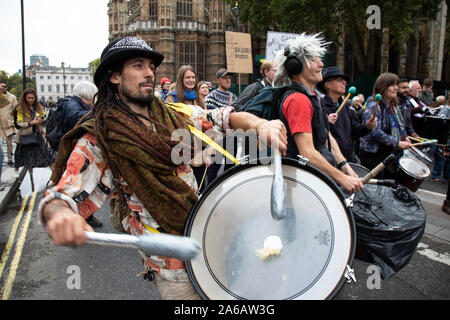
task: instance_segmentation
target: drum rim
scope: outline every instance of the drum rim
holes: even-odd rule
[[[408,156],[401,156],[398,162],[398,166],[404,173],[413,178],[417,180],[424,180],[431,175],[431,171],[426,164],[419,160]],[[407,160],[405,159],[411,160],[414,162],[418,162],[422,166],[428,170],[428,175],[424,177],[420,177],[408,171],[401,165],[401,160],[403,159]]]
[[[330,178],[322,171],[308,163],[303,163],[292,158],[282,157],[282,164],[292,165],[293,166],[302,168],[316,175],[329,186],[330,186],[342,202],[349,221],[351,236],[351,241],[349,259],[346,264],[350,267],[352,267],[354,261],[356,249],[356,224],[351,206],[344,205],[346,198],[343,192],[334,181]],[[252,160],[244,164],[240,164],[232,167],[225,171],[210,184],[206,188],[199,198],[197,202],[191,210],[185,225],[184,232],[184,236],[190,237],[190,232],[199,208],[207,197],[216,187],[230,176],[240,171],[256,166],[268,164],[270,158],[261,158],[256,161]],[[210,300],[197,282],[190,261],[184,261],[186,272],[191,283],[195,290],[203,300]],[[344,273],[334,289],[326,298],[326,300],[332,300],[341,289],[346,281]]]

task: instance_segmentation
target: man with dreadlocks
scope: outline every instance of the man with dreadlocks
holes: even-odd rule
[[[154,96],[155,69],[163,62],[163,56],[148,46],[141,38],[126,37],[114,41],[105,48],[101,56],[101,62],[93,78],[99,90],[92,111],[82,119],[78,125],[63,137],[51,179],[55,185],[46,192],[46,197],[40,202],[39,211],[40,221],[56,245],[83,245],[86,241],[85,231],[93,231],[83,220],[99,209],[107,198],[111,198],[111,216],[120,219],[111,219],[114,226],[125,232],[138,235],[160,232],[182,235],[189,212],[197,200],[197,184],[189,164],[174,165],[172,152],[180,142],[171,138],[176,129],[188,129],[188,122],[200,128],[211,128],[224,130],[229,128],[256,129],[258,136],[272,146],[279,146],[280,151],[285,154],[287,140],[284,125],[279,121],[266,121],[247,113],[235,113],[232,107],[213,110],[208,117],[204,111],[190,105],[192,114],[188,120],[184,115],[173,110]],[[182,260],[158,256],[147,256],[140,251],[145,268],[154,275],[155,284],[163,299],[195,299],[199,298],[189,281]]]
[[[279,51],[275,60],[278,66],[274,82],[275,86],[292,86],[293,90],[289,91],[284,96],[279,111],[279,117],[285,125],[288,132],[288,145],[287,156],[294,158],[299,154],[309,159],[310,163],[324,172],[347,191],[352,193],[362,190],[363,185],[359,180],[357,175],[350,166],[341,152],[337,143],[329,131],[329,127],[326,114],[322,109],[320,98],[316,86],[322,79],[322,71],[323,65],[321,58],[326,52],[324,39],[318,35],[308,35],[304,33],[295,39],[290,41],[284,50]]]

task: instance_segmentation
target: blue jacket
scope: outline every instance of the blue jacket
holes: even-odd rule
[[[399,140],[391,135],[391,127],[392,129],[390,118],[385,104],[382,100],[379,104],[376,116],[378,120],[377,122],[377,126],[366,135],[360,138],[360,149],[367,152],[376,153],[381,145],[383,145],[394,148],[398,145]],[[371,96],[367,101],[367,105],[363,117],[363,122],[364,124],[372,117],[376,102]]]
[[[58,100],[58,108],[61,108],[61,128],[63,132],[67,132],[72,129],[79,120],[90,111],[90,107],[83,102],[79,97],[75,96],[71,96]]]

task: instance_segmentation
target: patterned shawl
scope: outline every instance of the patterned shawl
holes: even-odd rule
[[[406,133],[404,125],[403,117],[400,111],[398,106],[394,103],[391,103],[387,108],[391,129],[391,136],[392,136],[400,141],[404,141],[406,138]]]
[[[114,164],[111,168],[117,168],[118,172],[159,225],[168,233],[182,234],[189,212],[198,199],[194,190],[175,174],[176,166],[171,159],[172,148],[180,142],[171,140],[171,133],[177,129],[188,129],[186,122],[178,113],[166,107],[159,99],[155,99],[151,106],[151,119],[161,125],[155,125],[156,132],[151,128],[138,124],[126,114],[112,106],[105,111],[104,122],[107,134],[106,140],[112,150],[108,157]],[[58,181],[64,171],[66,162],[78,139],[86,132],[92,132],[94,125],[94,120],[89,120],[77,126],[62,138],[58,155],[52,175],[51,180]]]

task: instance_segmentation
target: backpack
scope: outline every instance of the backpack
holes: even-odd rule
[[[60,142],[65,133],[61,127],[61,117],[62,109],[59,103],[56,108],[51,110],[49,115],[46,120],[46,137],[53,151],[57,152],[59,147]]]
[[[296,86],[275,87],[267,86],[262,88],[258,94],[246,102],[243,106],[241,110],[247,112],[251,113],[261,118],[269,120],[278,119],[278,110],[280,105],[287,96],[291,93],[296,92],[300,92],[300,88]]]

